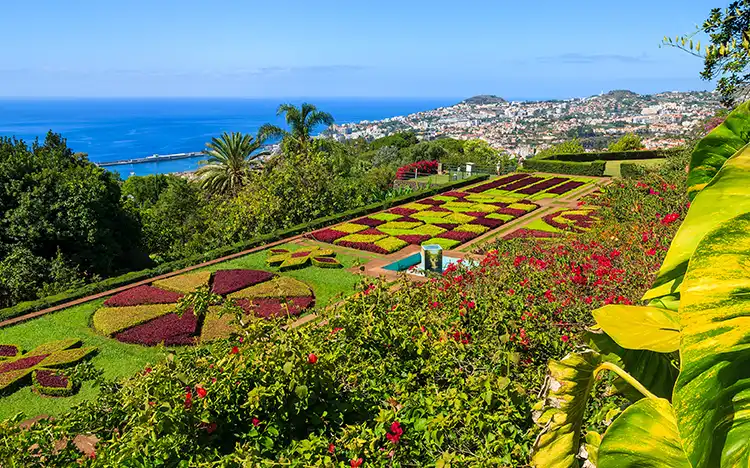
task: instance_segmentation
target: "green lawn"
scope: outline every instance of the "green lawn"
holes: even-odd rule
[[[419,177],[411,180],[421,184],[426,184],[428,183],[433,186],[446,184],[450,182],[450,174],[443,174],[441,175],[434,175]]]
[[[606,176],[619,177],[621,176],[620,169],[620,164],[624,162],[634,163],[640,165],[647,167],[656,167],[662,164],[667,160],[664,159],[649,159],[645,160],[627,160],[611,161],[607,161],[604,174]]]
[[[114,379],[134,374],[149,364],[158,362],[165,357],[169,350],[162,347],[148,347],[126,344],[96,334],[89,325],[92,315],[104,303],[102,299],[50,314],[13,326],[0,329],[0,344],[16,344],[27,350],[49,341],[71,338],[81,339],[85,346],[96,346],[100,351],[90,360],[97,368],[103,370],[105,377]],[[358,263],[364,263],[373,257],[368,255],[342,254],[337,252],[336,258],[345,266],[341,269],[324,269],[311,266],[303,269],[282,273],[309,284],[315,293],[317,306],[324,306],[352,292],[360,277],[346,270]],[[29,417],[41,414],[56,415],[63,413],[79,402],[94,397],[99,391],[87,382],[75,396],[61,398],[43,397],[32,392],[30,386],[23,387],[11,394],[0,397],[0,419],[5,419],[23,411]],[[275,270],[265,266],[266,251],[262,251],[205,268],[211,270],[237,268]],[[281,247],[296,250],[299,246],[291,244]]]

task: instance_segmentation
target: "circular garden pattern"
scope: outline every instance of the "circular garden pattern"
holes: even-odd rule
[[[264,318],[288,316],[297,316],[314,305],[315,297],[309,286],[295,279],[260,270],[234,269],[211,272],[194,272],[136,287],[110,297],[93,315],[92,325],[97,332],[122,342],[150,346],[162,343],[169,346],[191,345],[202,342],[229,337],[236,329],[231,314],[220,315],[221,305],[212,305],[204,316],[197,317],[190,308],[180,316],[175,312],[179,301],[185,295],[202,286],[209,286],[211,292],[233,302],[247,313]]]

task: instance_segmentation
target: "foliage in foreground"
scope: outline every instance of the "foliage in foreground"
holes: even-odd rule
[[[622,182],[602,197],[607,223],[575,240],[500,242],[485,248],[493,253],[474,271],[456,270],[418,288],[407,282],[395,291],[382,284],[363,285],[363,292],[334,309],[321,311],[321,320],[283,332],[275,322],[254,321],[240,338],[190,349],[123,382],[104,385],[101,397],[52,422],[40,422],[28,431],[17,428],[18,419],[0,425],[0,458],[22,466],[61,466],[79,461],[92,466],[175,466],[181,461],[196,465],[218,462],[226,466],[290,465],[353,466],[379,466],[422,466],[449,462],[455,466],[522,466],[527,463],[537,430],[531,418],[531,408],[543,384],[547,359],[560,359],[582,340],[581,334],[592,322],[590,310],[597,306],[636,301],[648,287],[685,206],[684,190],[666,185],[659,174],[641,183]],[[585,427],[601,432],[624,400],[602,400],[603,387],[596,386],[585,415]],[[59,450],[61,443],[81,433],[93,433],[100,439],[95,458],[86,458],[71,445]],[[684,175],[684,163],[675,176]]]

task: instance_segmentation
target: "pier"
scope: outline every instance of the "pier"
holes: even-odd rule
[[[97,163],[98,166],[103,167],[121,165],[134,164],[172,160],[176,160],[204,156],[204,152],[187,152],[185,153],[179,153],[163,155],[155,154],[147,157],[124,160]]]

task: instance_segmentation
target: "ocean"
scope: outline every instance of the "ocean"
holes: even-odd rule
[[[451,105],[459,102],[461,98],[421,99],[326,98],[294,99],[244,99],[240,98],[204,99],[0,99],[0,136],[15,137],[31,142],[37,137],[42,138],[50,130],[62,134],[74,151],[87,153],[92,162],[104,162],[144,157],[151,155],[201,151],[212,137],[231,131],[255,134],[260,126],[266,122],[284,126],[283,117],[276,117],[276,108],[281,103],[289,102],[298,105],[303,102],[308,102],[333,115],[337,123],[358,122],[364,120],[377,120]],[[201,157],[178,160],[113,166],[107,168],[117,172],[123,177],[195,170]]]

